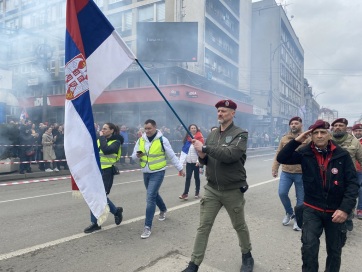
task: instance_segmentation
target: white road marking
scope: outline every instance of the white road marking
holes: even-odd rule
[[[273,157],[272,159],[267,159],[262,161],[270,161],[275,159]]]
[[[275,153],[269,153],[267,154],[255,155],[251,156],[247,156],[247,160],[249,158],[251,158],[261,157],[273,155],[274,157]]]
[[[57,245],[84,237],[91,234],[79,233],[81,234],[77,234],[59,239],[45,243],[26,248],[0,255],[0,261],[23,255],[38,250],[46,248]],[[169,212],[177,210],[193,205],[198,204],[199,200],[188,201],[188,202],[168,209],[168,213]],[[122,225],[125,225],[140,221],[145,219],[145,216],[142,216],[134,218],[122,222]],[[278,180],[278,177],[270,180],[264,181],[250,186],[250,188],[257,187]],[[108,226],[103,227],[99,232],[119,227],[113,224]],[[139,182],[140,180],[133,181],[122,183],[116,184],[119,185],[130,183]],[[48,194],[50,195],[35,196],[37,197],[41,197],[55,195],[55,194]],[[72,191],[62,192],[63,193],[69,193]],[[169,175],[166,177],[173,176],[177,176],[175,175]],[[8,202],[13,201],[17,201],[15,200],[8,200]],[[30,198],[23,198],[28,200]],[[58,195],[62,193],[57,193]],[[22,198],[18,200],[23,200]]]
[[[21,198],[8,200],[0,201],[0,205],[2,203],[6,203],[11,202],[25,200],[38,198],[42,197],[46,197],[63,194],[72,193],[72,191],[64,191],[62,192],[61,192],[49,194],[40,195],[36,196]],[[129,184],[143,181],[143,179],[141,180],[136,180],[125,182],[118,183],[114,183],[113,186],[116,186],[125,184]],[[166,175],[165,177],[179,176],[177,175],[179,174],[176,174],[172,175]]]

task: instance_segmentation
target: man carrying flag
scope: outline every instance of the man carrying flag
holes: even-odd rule
[[[92,213],[95,217],[99,226],[106,220],[109,210],[107,199],[100,168],[100,161],[92,111],[92,105],[110,83],[122,73],[136,58],[92,0],[67,0],[65,68],[66,96],[65,107],[65,134],[64,146],[69,169],[76,184],[82,194]]]
[[[25,120],[29,118],[28,114],[25,108],[23,108],[23,109],[20,116],[20,121],[24,121],[25,123]]]

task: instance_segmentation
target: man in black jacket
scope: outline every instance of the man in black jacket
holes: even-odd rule
[[[307,131],[301,134],[295,139],[289,142],[279,153],[277,157],[278,162],[282,164],[301,164],[302,168],[303,182],[305,192],[302,233],[302,259],[303,263],[302,272],[318,272],[318,257],[320,241],[320,237],[324,228],[326,241],[327,257],[325,271],[330,272],[340,271],[342,249],[347,239],[346,233],[347,231],[345,222],[348,215],[356,205],[356,199],[359,187],[357,179],[356,171],[351,158],[347,152],[331,140],[331,136],[328,130],[330,126],[329,123],[322,120],[318,120]],[[296,151],[297,147],[311,134],[312,142],[306,146]]]

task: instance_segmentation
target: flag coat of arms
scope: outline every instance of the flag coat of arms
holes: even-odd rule
[[[71,174],[91,211],[98,220],[98,225],[102,224],[108,214],[108,208],[106,195],[101,174],[99,155],[92,111],[92,105],[110,83],[122,73],[136,58],[94,2],[90,0],[67,0],[67,5],[65,53],[65,73],[66,91],[64,131],[65,136],[64,145],[66,157]]]

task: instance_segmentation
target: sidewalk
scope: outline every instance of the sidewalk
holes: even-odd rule
[[[0,173],[0,182],[7,182],[15,180],[28,179],[49,178],[53,178],[57,176],[71,175],[69,170],[61,170],[58,172],[47,172],[39,170],[38,165],[39,164],[33,164],[31,165],[32,173],[27,173],[21,174],[17,171],[4,173]],[[138,169],[140,165],[136,164],[122,164],[116,163],[116,165],[119,169],[121,171],[133,169]]]
[[[40,171],[37,164],[31,164],[32,173],[19,174],[19,171],[4,173],[0,173],[0,182],[6,182],[16,180],[27,179],[48,178],[52,178],[58,176],[70,175],[70,170],[61,170],[58,172],[50,172]],[[265,147],[261,148],[253,149],[249,148],[247,154],[248,156],[253,155],[262,154],[266,152],[274,151],[273,147]],[[132,164],[129,163],[121,164],[117,161],[116,165],[119,169],[121,171],[138,169],[140,168],[138,163]],[[127,163],[129,160],[127,158]]]

